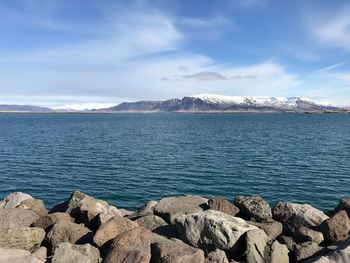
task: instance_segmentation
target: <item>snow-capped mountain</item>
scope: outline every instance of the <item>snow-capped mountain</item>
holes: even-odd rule
[[[347,109],[337,106],[332,105],[326,102],[319,102],[303,97],[255,97],[233,96],[226,96],[207,94],[203,94],[189,97],[184,97],[181,99],[173,99],[162,101],[149,101],[125,102],[110,108],[104,109],[104,111],[135,111],[168,112],[249,112],[335,112],[346,111]]]

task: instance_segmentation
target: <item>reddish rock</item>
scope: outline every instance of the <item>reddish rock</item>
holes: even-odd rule
[[[239,213],[239,208],[234,205],[222,197],[217,197],[210,199],[208,202],[209,209],[210,209],[223,212],[228,214],[234,216]]]
[[[350,230],[350,223],[349,218],[345,210],[342,210],[330,218],[326,220],[319,226],[318,230],[323,233],[324,237],[326,241],[331,243],[332,242],[338,241],[345,240],[348,238],[348,234]]]
[[[56,213],[49,214],[44,216],[40,218],[34,223],[33,222],[32,226],[41,228],[45,230],[48,230],[48,228],[56,223],[61,222],[61,221],[72,222],[72,224],[74,220],[73,219],[69,214],[60,212],[56,212]]]

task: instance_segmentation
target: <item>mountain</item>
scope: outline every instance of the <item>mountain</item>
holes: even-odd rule
[[[37,112],[35,113],[42,112],[52,112],[53,110],[49,108],[45,107],[36,106],[28,105],[1,105],[0,103],[0,112]]]
[[[339,106],[335,106],[327,103],[316,102],[307,98],[299,97],[254,97],[232,96],[224,96],[218,95],[204,94],[199,96],[184,97],[181,99],[173,99],[161,101],[150,101],[124,102],[116,106],[100,110],[98,111],[115,112],[300,112],[337,112],[346,111],[350,110]]]

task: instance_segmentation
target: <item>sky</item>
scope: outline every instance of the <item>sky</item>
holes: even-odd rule
[[[27,104],[58,107],[93,108],[114,105],[124,101],[151,99],[157,100],[201,94],[215,94],[235,96],[301,96],[342,105],[350,105],[350,0],[323,0],[315,1],[301,0],[289,1],[267,0],[139,0],[132,1],[112,0],[0,0],[0,103],[13,104]]]

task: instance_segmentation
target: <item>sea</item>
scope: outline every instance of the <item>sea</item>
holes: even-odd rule
[[[293,114],[247,113],[237,114],[152,113],[74,114],[24,114],[2,113],[0,117],[0,200],[13,191],[21,191],[43,200],[48,208],[61,201],[68,199],[72,191],[78,190],[108,202],[118,207],[134,210],[138,208],[147,200],[158,200],[164,196],[199,195],[206,197],[222,196],[231,201],[238,195],[260,195],[273,206],[279,201],[306,203],[323,210],[333,209],[341,198],[350,198],[350,114]]]

